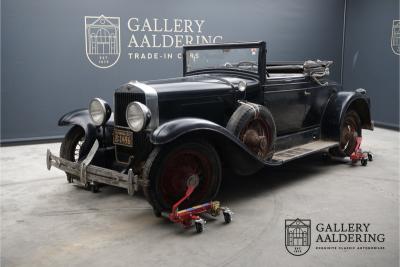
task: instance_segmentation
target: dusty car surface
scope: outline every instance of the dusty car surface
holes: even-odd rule
[[[370,113],[370,101],[364,89],[344,92],[338,83],[328,80],[330,61],[308,61],[300,63],[267,63],[265,42],[213,44],[183,47],[183,77],[142,82],[129,81],[114,92],[114,109],[104,100],[96,98],[91,101],[88,109],[77,110],[64,115],[59,121],[59,126],[71,126],[62,143],[59,157],[47,152],[47,167],[54,166],[66,172],[68,181],[96,190],[101,183],[126,188],[130,195],[141,189],[158,216],[163,211],[170,211],[172,205],[184,195],[189,177],[196,177],[199,185],[184,206],[188,206],[213,199],[218,192],[222,177],[222,164],[241,175],[251,175],[265,166],[275,166],[326,149],[336,156],[349,156],[355,149],[357,137],[361,137],[362,129],[373,129]]]

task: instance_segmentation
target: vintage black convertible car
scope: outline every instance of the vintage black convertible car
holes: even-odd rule
[[[267,64],[265,42],[213,44],[183,47],[183,77],[143,82],[130,81],[116,90],[114,96],[114,111],[104,100],[96,98],[91,101],[88,109],[77,110],[64,115],[59,121],[60,126],[72,126],[62,143],[59,157],[47,151],[47,168],[54,166],[65,171],[69,182],[74,182],[95,191],[101,183],[126,188],[130,195],[142,188],[146,197],[157,213],[170,210],[172,205],[185,194],[188,179],[195,177],[199,183],[195,191],[183,205],[187,206],[210,200],[217,194],[222,178],[221,165],[226,166],[241,175],[253,174],[265,166],[276,166],[321,150],[328,150],[336,156],[349,156],[355,149],[357,137],[361,136],[363,129],[373,129],[370,113],[370,100],[363,88],[351,92],[343,91],[340,85],[328,79],[330,61],[307,61],[303,63],[283,64]]]

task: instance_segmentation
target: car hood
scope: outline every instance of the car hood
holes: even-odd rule
[[[240,78],[230,76],[210,75],[193,75],[195,76],[190,76],[166,79],[155,80],[144,82],[146,84],[154,88],[157,92],[160,100],[173,97],[175,98],[186,97],[195,97],[207,95],[207,96],[228,94],[234,92],[237,88],[239,81],[245,81],[249,85],[254,85],[258,83],[256,80]]]

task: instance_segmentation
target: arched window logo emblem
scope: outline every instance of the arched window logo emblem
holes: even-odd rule
[[[298,219],[285,219],[285,247],[289,253],[295,256],[300,256],[305,254],[309,249],[311,245],[311,220],[307,219],[302,219],[296,218]]]
[[[400,20],[393,20],[392,29],[391,46],[393,53],[397,54],[395,55],[400,55]]]
[[[95,66],[99,68],[108,68],[113,66],[119,59],[121,50],[120,37],[120,17],[106,17],[103,15],[98,16],[85,16],[85,37],[86,55],[89,61]]]

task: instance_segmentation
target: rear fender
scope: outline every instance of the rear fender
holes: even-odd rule
[[[233,170],[240,175],[249,175],[256,172],[266,165],[274,165],[271,163],[265,162],[256,157],[241,141],[225,128],[208,120],[197,118],[182,118],[180,119],[172,120],[158,127],[151,135],[150,140],[154,145],[164,145],[175,141],[182,138],[186,138],[190,139],[197,138],[201,138],[210,142],[217,150],[221,159]]]
[[[359,89],[353,92],[340,92],[330,98],[324,113],[321,124],[322,125],[321,130],[322,138],[327,139],[335,140],[340,141],[340,127],[343,121],[345,115],[348,110],[353,110],[357,112],[361,120],[362,128],[365,129],[373,130],[373,124],[371,119],[370,110],[370,100],[363,89]]]

